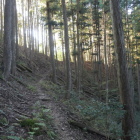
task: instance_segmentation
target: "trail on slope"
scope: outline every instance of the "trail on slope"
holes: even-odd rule
[[[74,140],[74,139],[71,135],[71,131],[69,127],[68,128],[68,123],[65,117],[66,117],[58,103],[57,103],[47,94],[41,89],[40,84],[43,80],[45,78],[43,78],[38,82],[37,86],[37,90],[39,95],[40,95],[40,99],[46,99],[46,101],[42,101],[42,104],[46,106],[51,110],[51,115],[52,115],[55,127],[55,130],[56,128],[58,135],[59,133],[59,139],[62,140]]]
[[[59,138],[55,139],[58,140],[105,140],[105,138],[99,137],[100,136],[90,134],[81,130],[77,128],[71,128],[70,124],[68,122],[70,116],[69,115],[68,110],[63,108],[63,106],[60,102],[55,100],[51,95],[47,94],[47,91],[43,90],[41,87],[41,81],[42,83],[45,79],[45,76],[41,76],[44,78],[42,78],[36,83],[37,91],[39,96],[40,102],[42,105],[47,107],[51,111],[51,115],[53,118],[54,127],[57,133]]]

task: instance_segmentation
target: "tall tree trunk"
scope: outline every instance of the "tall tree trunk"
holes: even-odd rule
[[[17,5],[15,0],[15,27],[16,41],[16,59],[18,59],[19,55],[19,51],[18,40],[19,42],[18,35],[18,20],[17,9]]]
[[[12,56],[11,41],[11,37],[12,27],[11,29],[12,25],[11,27],[12,15],[11,16],[12,12],[12,1],[10,0],[6,0],[5,3],[4,19],[4,77],[6,80],[9,76],[11,72],[11,68]]]
[[[73,39],[73,51],[76,52],[77,51],[76,44],[76,40],[75,29],[75,25],[74,21],[75,23],[74,18],[75,14],[74,16],[74,10],[73,12],[72,7],[73,1],[71,0],[71,5],[72,15],[71,19],[72,17],[72,25]],[[73,55],[74,59],[75,73],[75,78],[76,80],[77,72],[77,55],[75,54]]]
[[[45,47],[44,40],[44,25],[42,23],[41,27],[42,31],[42,53],[45,54],[44,51],[44,47],[45,49],[44,45]]]
[[[66,0],[62,0],[63,13],[64,25],[64,30],[65,44],[65,49],[66,63],[66,69],[67,83],[67,89],[68,91],[66,95],[66,99],[68,97],[70,93],[69,93],[71,90],[71,74],[70,59],[69,44],[68,28],[67,17],[66,8],[65,1]]]
[[[78,68],[77,66],[77,91],[80,92],[81,90],[81,50],[80,44],[79,31],[79,27],[80,29],[79,25],[79,21],[80,23],[79,18],[79,10],[80,8],[79,3],[80,5],[80,0],[76,0],[77,4],[77,22],[76,20],[77,28],[77,45],[78,51],[77,64]]]
[[[12,0],[12,13],[10,14],[12,14],[11,29],[12,29],[11,32],[11,40],[12,54],[12,59],[11,68],[11,72],[14,76],[15,75],[16,69],[16,1],[14,0]]]
[[[0,8],[1,6],[0,15],[1,22],[0,35],[0,47],[2,47],[3,41],[3,0],[1,0],[0,4],[1,4]]]
[[[138,87],[138,96],[139,100],[138,98],[139,102],[139,107],[140,105],[140,64],[137,64],[137,75],[138,79],[137,83]]]
[[[130,133],[131,135],[135,127],[134,116],[134,109],[133,96],[131,92],[131,90],[129,84],[129,77],[127,65],[126,56],[125,46],[124,41],[124,37],[122,23],[121,15],[120,11],[119,0],[110,0],[110,7],[112,19],[113,30],[115,47],[116,51],[116,55],[118,64],[118,70],[117,68],[118,74],[119,89],[121,101],[124,107],[125,112],[126,111],[122,122],[122,126],[124,133],[123,140],[131,140]]]
[[[60,36],[61,34],[61,40],[62,38],[61,43],[62,47],[62,51],[63,65],[64,73],[66,73],[66,62],[64,50],[65,49],[64,46],[65,48],[64,44],[63,35],[64,37],[63,32],[63,28],[61,26]]]
[[[51,18],[50,7],[49,2],[46,2],[47,8],[47,12],[48,26],[49,41],[50,51],[50,56],[51,60],[52,74],[53,82],[56,83],[56,71],[55,66],[54,51],[54,45],[53,38],[52,27],[51,22],[50,24]]]
[[[26,21],[24,15],[25,15],[24,1],[22,1],[22,18],[23,18],[23,46],[24,46],[24,51],[25,51],[25,54],[27,59],[27,37],[26,37]],[[28,18],[29,18],[29,15],[28,15]],[[28,3],[28,5],[30,4]],[[30,28],[28,27],[28,28]],[[29,25],[28,25],[29,26]],[[29,30],[29,29],[28,30]]]
[[[103,9],[103,24],[104,28],[103,26],[104,30],[104,60],[105,64],[104,62],[105,66],[105,74],[106,88],[106,104],[108,104],[108,98],[109,96],[108,93],[109,95],[108,90],[109,90],[108,87],[109,89],[108,84],[108,68],[107,55],[107,45],[106,41],[107,43],[106,39],[107,41],[106,34],[106,16],[105,9]],[[103,0],[103,4],[104,3],[106,2]]]
[[[45,38],[45,53],[47,60],[48,58],[48,38],[47,33],[48,33],[46,29]]]

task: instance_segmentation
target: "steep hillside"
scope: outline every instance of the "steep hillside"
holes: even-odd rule
[[[64,77],[64,73],[57,69],[58,84],[53,84],[51,81],[51,69],[49,61],[43,54],[39,54],[33,58],[33,62],[28,60],[23,56],[20,57],[17,64],[17,71],[16,76],[11,75],[9,80],[5,81],[2,77],[2,73],[1,71],[0,88],[0,139],[3,140],[47,140],[94,140],[92,139],[99,140],[106,140],[105,135],[101,132],[95,130],[89,126],[83,125],[84,121],[80,115],[76,114],[71,108],[73,104],[70,105],[70,100],[64,99],[65,90],[64,85],[64,81],[62,81],[61,77]],[[77,122],[78,124],[74,123],[73,122]]]

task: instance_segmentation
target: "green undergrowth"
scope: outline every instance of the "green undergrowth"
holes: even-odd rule
[[[137,123],[136,128],[138,130],[137,134],[138,133],[139,140],[140,138],[140,111],[138,112],[137,110],[136,115],[136,123],[137,121],[136,125]]]
[[[63,100],[66,93],[66,91],[64,87],[63,86],[59,86],[50,81],[42,81],[40,84],[43,89],[46,90],[46,93],[51,95],[57,100]]]
[[[54,133],[53,124],[53,119],[50,112],[52,111],[45,106],[42,106],[39,101],[37,101],[32,108],[34,109],[33,113],[32,113],[34,117],[33,118],[28,120],[29,119],[22,120],[21,126],[25,127],[29,127],[28,131],[29,130],[31,130],[27,133],[29,133],[30,137],[32,137],[36,135],[40,135],[44,134],[45,135],[50,139],[52,140],[56,138],[57,136],[55,132]]]
[[[32,108],[33,110],[32,114],[32,118],[24,117],[26,116],[21,116],[19,123],[16,124],[16,126],[19,126],[25,129],[26,129],[28,136],[25,137],[27,138],[22,138],[21,136],[17,136],[15,132],[14,131],[14,125],[6,129],[7,133],[7,135],[6,136],[0,136],[0,140],[33,140],[38,136],[42,136],[46,139],[52,140],[57,139],[57,135],[54,130],[53,125],[53,119],[51,115],[51,110],[47,108],[46,107],[41,105],[40,102],[36,102]],[[9,134],[11,135],[8,136],[8,133]]]
[[[32,85],[28,85],[28,87],[27,88],[33,92],[37,91],[37,88],[36,87]]]
[[[106,96],[106,90],[102,90],[97,93],[99,94],[95,93],[98,97],[96,98],[90,97],[85,96],[85,93],[77,93],[74,91],[71,92],[70,99],[66,100],[65,97],[66,91],[64,87],[60,86],[57,85],[49,81],[44,81],[40,83],[43,89],[45,89],[47,94],[50,93],[56,100],[60,101],[67,106],[69,110],[81,118],[85,121],[87,125],[107,135],[118,139],[118,140],[122,137],[123,133],[122,130],[121,121],[124,115],[125,111],[123,110],[123,106],[121,105],[119,101],[119,97],[117,96],[116,92],[118,92],[118,89],[111,89],[109,90],[108,103],[105,102]],[[137,123],[138,132],[139,134],[140,122],[139,124],[140,121],[138,113],[135,114],[137,114],[136,116],[138,124]],[[133,138],[131,139],[136,140],[140,139],[138,134],[133,134]],[[102,100],[98,99],[100,98],[97,98],[102,96]]]
[[[40,105],[40,102],[38,101],[34,104],[33,108],[34,110],[33,115],[35,120],[38,120],[38,122],[34,124],[37,124],[33,126],[34,130],[33,128],[33,132],[35,132],[34,135],[36,135],[36,129],[37,131],[37,135],[38,133],[38,129],[40,134],[40,131],[42,134],[42,132],[46,134],[48,137],[48,138],[53,140],[54,139],[57,137],[56,133],[54,132],[53,125],[53,119],[50,112],[52,111],[45,106]],[[37,125],[38,127],[35,126]]]
[[[83,93],[77,94],[76,92],[72,91],[71,94],[71,98],[67,100],[65,99],[64,99],[66,92],[67,91],[63,88],[65,87],[61,87],[51,82],[48,81],[40,83],[41,85],[47,92],[52,91],[51,94],[55,99],[60,101],[64,103],[64,104],[68,106],[69,110],[75,114],[76,114],[81,118],[89,125],[93,128],[100,131],[112,136],[116,138],[116,137],[118,138],[122,136],[121,124],[121,120],[124,114],[123,106],[117,101],[112,99],[110,99],[108,104],[105,103],[98,100],[96,100],[93,98],[91,98],[85,97]]]
[[[4,127],[8,125],[9,123],[9,121],[6,115],[5,116],[5,112],[2,110],[0,110],[0,127]]]
[[[123,107],[117,98],[109,98],[109,99],[108,103],[89,97],[89,98],[85,96],[86,95],[82,93],[78,95],[77,93],[73,91],[71,94],[71,98],[70,99],[63,102],[63,103],[67,105],[70,110],[71,111],[76,114],[86,122],[87,126],[91,126],[92,128],[97,130],[105,134],[114,138],[116,138],[119,140],[123,135],[122,127],[121,125],[121,121],[125,113],[125,112],[123,109]],[[132,140],[139,140],[140,138],[140,117],[140,113],[137,112],[136,115],[137,128],[138,132],[134,132],[134,134],[132,134]],[[104,95],[105,97],[105,92]]]
[[[120,136],[122,136],[121,125],[121,120],[124,114],[124,112],[121,105],[117,102],[113,100],[109,100],[111,101],[107,104],[103,102],[95,100],[96,99],[90,98],[87,99],[83,96],[82,98],[82,94],[80,98],[76,96],[76,93],[73,93],[72,98],[64,102],[66,104],[69,106],[71,111],[75,113],[83,119],[87,124],[88,125],[95,129],[104,133],[108,135],[119,139]]]

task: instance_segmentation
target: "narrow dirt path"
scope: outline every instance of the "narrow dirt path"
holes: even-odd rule
[[[55,102],[49,95],[45,93],[47,91],[43,91],[40,86],[40,84],[44,79],[43,77],[37,84],[37,92],[38,92],[41,104],[46,105],[44,106],[48,106],[46,107],[51,110],[51,115],[53,118],[53,122],[55,126],[55,130],[56,129],[59,136],[59,140],[75,140],[72,135],[71,132],[70,126],[69,125],[67,121],[66,115],[62,110],[58,103]]]
[[[42,82],[46,79],[43,77],[37,84],[36,82],[37,91],[39,96],[40,102],[42,105],[47,107],[51,111],[51,115],[53,118],[54,127],[57,133],[59,138],[55,139],[58,140],[105,140],[105,139],[96,135],[93,135],[76,128],[71,128],[71,127],[68,122],[70,116],[69,115],[67,110],[64,110],[64,109],[60,103],[56,101],[49,95],[48,95],[46,91],[41,88],[41,82]]]
[[[45,103],[42,104],[45,104],[51,111],[51,115],[53,118],[53,122],[55,126],[55,130],[56,128],[58,135],[59,133],[59,139],[62,140],[74,140],[74,139],[71,135],[71,131],[68,125],[66,118],[65,118],[66,116],[62,111],[58,104],[53,101],[50,99],[51,100]]]

